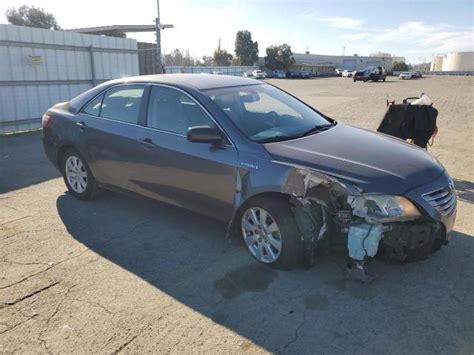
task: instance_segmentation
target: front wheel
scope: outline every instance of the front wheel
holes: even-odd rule
[[[245,244],[251,255],[260,262],[279,269],[291,269],[301,265],[303,260],[303,244],[295,218],[291,210],[289,203],[285,198],[277,196],[269,197],[258,197],[247,203],[239,217],[242,236]]]
[[[73,149],[69,149],[62,155],[61,164],[61,168],[64,180],[65,183],[70,193],[76,198],[85,200],[92,199],[96,194],[98,190],[97,184],[87,163],[80,153]]]

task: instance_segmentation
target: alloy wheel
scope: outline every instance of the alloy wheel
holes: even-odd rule
[[[75,192],[80,194],[84,192],[87,187],[88,179],[87,172],[84,165],[81,160],[81,159],[74,155],[70,155],[67,159],[65,163],[65,172],[66,178],[70,186]]]
[[[281,232],[275,220],[268,211],[260,207],[252,207],[245,211],[242,217],[241,226],[244,240],[251,254],[260,261],[264,263],[272,263],[276,261],[281,254],[282,246]]]

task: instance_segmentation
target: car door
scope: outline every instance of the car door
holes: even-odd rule
[[[146,118],[146,128],[142,129],[141,140],[148,142],[144,149],[144,165],[140,176],[133,181],[131,186],[134,191],[147,196],[190,209],[224,220],[228,220],[233,212],[234,196],[236,188],[237,158],[237,150],[229,140],[218,146],[207,143],[192,143],[187,140],[186,135],[188,128],[192,126],[205,125],[220,129],[208,112],[193,98],[185,92],[173,87],[158,85],[153,85],[150,90]]]
[[[98,96],[85,106],[76,117],[77,141],[90,166],[95,177],[101,184],[127,189],[133,172],[141,165],[140,156],[143,149],[142,144],[139,139],[142,131],[138,125],[139,118],[144,112],[143,99],[146,89],[146,85],[126,84],[113,87]]]

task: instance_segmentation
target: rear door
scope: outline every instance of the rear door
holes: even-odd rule
[[[81,152],[85,155],[95,177],[101,183],[127,189],[133,172],[140,166],[143,147],[139,140],[141,131],[138,125],[140,116],[144,114],[144,102],[143,98],[147,89],[144,85],[127,84],[115,86],[93,99],[76,117],[76,132]]]
[[[236,186],[237,158],[237,150],[229,140],[225,144],[218,146],[206,143],[192,143],[187,140],[186,135],[189,127],[203,125],[219,128],[217,124],[204,108],[193,98],[182,90],[167,86],[155,85],[150,89],[146,119],[146,128],[142,128],[141,140],[148,143],[144,148],[144,165],[140,175],[132,182],[131,187],[134,191],[147,196],[190,209],[228,221],[233,211],[234,197]]]

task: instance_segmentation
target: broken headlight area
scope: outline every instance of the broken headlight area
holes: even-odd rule
[[[399,221],[409,221],[419,218],[421,214],[415,205],[407,199],[401,196],[363,194],[361,195],[350,195],[347,200],[353,211],[353,215],[363,218],[369,223],[385,223]]]

